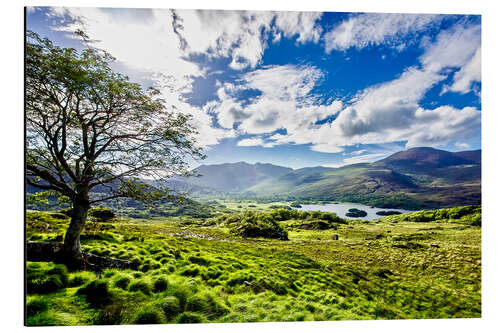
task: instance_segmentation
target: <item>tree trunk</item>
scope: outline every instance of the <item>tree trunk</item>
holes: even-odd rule
[[[90,206],[88,195],[88,192],[80,195],[73,200],[73,210],[70,224],[67,230],[64,241],[63,251],[64,261],[70,266],[80,267],[85,265],[85,261],[80,244],[80,235],[84,228]]]

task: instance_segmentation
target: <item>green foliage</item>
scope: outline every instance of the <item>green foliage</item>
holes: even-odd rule
[[[150,309],[151,310],[144,310],[138,313],[134,319],[133,323],[136,324],[160,324],[162,321],[162,317],[160,312],[159,311]]]
[[[156,279],[153,284],[153,290],[155,293],[162,292],[166,290],[168,286],[168,281],[167,279],[163,277],[160,277]]]
[[[132,292],[135,292],[139,291],[146,295],[148,295],[151,293],[151,289],[148,283],[144,281],[140,280],[136,281],[133,281],[129,286],[128,290]]]
[[[127,290],[131,280],[128,276],[118,276],[114,282],[114,286],[124,290]]]
[[[180,303],[178,298],[174,296],[168,296],[161,300],[160,306],[164,313],[167,318],[168,319],[172,318],[179,314],[181,311]]]
[[[49,307],[49,302],[44,298],[33,298],[27,301],[26,307],[27,315],[30,316],[34,316],[39,313],[47,311]]]
[[[388,210],[390,211],[378,211],[377,210],[376,215],[383,216],[398,215],[402,213],[398,211],[394,211]]]
[[[108,287],[108,281],[95,280],[88,283],[84,286],[78,289],[76,293],[78,295],[83,295],[86,301],[94,307],[99,308],[97,307],[102,307],[107,304],[111,301],[112,295]]]
[[[231,232],[238,235],[245,237],[254,237],[277,238],[282,238],[287,239],[287,233],[279,223],[271,216],[267,214],[263,213],[255,213],[251,211],[246,212],[240,217],[238,222],[232,226]]]
[[[176,322],[181,324],[190,323],[201,323],[205,321],[204,317],[201,315],[196,313],[188,312],[184,312],[178,316],[176,320]]]
[[[48,304],[31,310],[27,325],[131,324],[139,320],[139,313],[155,312],[140,320],[163,323],[192,322],[231,322],[434,318],[468,318],[481,316],[481,228],[473,225],[470,218],[481,212],[476,209],[456,207],[432,215],[443,219],[424,222],[404,221],[411,213],[392,216],[373,221],[345,221],[337,216],[315,212],[275,210],[258,213],[266,215],[287,230],[291,242],[281,242],[270,239],[247,239],[232,235],[231,225],[238,225],[244,215],[228,214],[212,219],[217,226],[208,227],[198,224],[181,227],[175,217],[156,220],[115,220],[108,223],[89,223],[87,232],[97,235],[82,239],[83,250],[133,259],[140,265],[150,265],[146,272],[111,269],[105,270],[99,279],[93,272],[69,272],[67,286],[46,294],[28,293],[28,303],[40,298]],[[60,223],[69,220],[55,218],[52,214],[31,212],[28,216],[28,234],[43,239],[53,236]],[[104,292],[85,292],[91,295],[109,294],[106,301],[89,301],[80,289],[100,290],[87,287],[95,282],[107,285]],[[48,263],[28,263],[30,270],[63,275],[65,270]],[[325,229],[304,229],[305,224],[330,226]],[[148,286],[145,293],[138,287],[130,288],[130,284],[138,282]],[[97,236],[108,232],[114,236],[102,240]],[[101,225],[114,227],[106,230],[98,229]],[[336,233],[340,240],[331,240]],[[75,286],[83,282],[83,287]]]
[[[386,220],[412,222],[445,222],[456,221],[462,223],[469,224],[473,226],[481,226],[481,206],[471,205],[473,206],[464,206],[434,210],[423,210],[385,218]]]
[[[109,208],[97,206],[94,206],[89,209],[88,216],[93,217],[96,221],[100,221],[103,222],[108,221],[116,217],[115,213]]]
[[[69,281],[69,286],[71,287],[75,287],[83,285],[89,282],[89,278],[85,276],[79,275],[72,277]]]
[[[368,212],[354,208],[350,208],[352,209],[349,209],[348,213],[346,213],[346,216],[351,217],[364,217],[368,214],[366,213]]]
[[[27,263],[27,273],[26,277],[27,283],[27,290],[29,294],[38,293],[50,293],[66,287],[68,284],[68,273],[66,267],[63,265],[56,265],[49,263]]]

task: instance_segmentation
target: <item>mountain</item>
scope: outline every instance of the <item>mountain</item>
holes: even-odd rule
[[[466,204],[477,204],[481,202],[481,151],[455,153],[426,147],[421,147],[399,152],[377,162],[355,164],[311,174],[304,176],[293,172],[278,178],[270,179],[247,189],[247,193],[259,196],[270,196],[279,194],[298,199],[317,199],[359,202],[381,207],[394,208],[434,208]]]
[[[195,170],[202,176],[186,180],[190,185],[221,192],[256,197],[267,197],[302,200],[306,199],[319,200],[347,201],[358,202],[380,207],[395,208],[435,208],[458,205],[481,203],[481,151],[450,152],[426,147],[418,147],[399,152],[376,162],[354,164],[338,168],[312,167],[293,170],[294,169],[268,164],[250,164],[243,162],[201,166]]]
[[[240,192],[256,184],[271,178],[278,178],[293,171],[293,169],[266,163],[261,163],[251,164],[244,162],[228,163],[213,165],[203,165],[193,170],[201,176],[197,177],[192,177],[187,180],[188,183],[201,187],[205,187],[224,192]]]
[[[374,165],[387,167],[393,170],[396,170],[404,172],[427,173],[435,169],[464,165],[476,164],[478,162],[475,162],[460,156],[459,154],[427,147],[421,147],[417,148],[412,148],[404,151],[398,152],[386,158],[374,163]]]
[[[481,163],[481,150],[476,150],[472,151],[465,151],[454,153],[455,155],[470,161],[477,163]]]

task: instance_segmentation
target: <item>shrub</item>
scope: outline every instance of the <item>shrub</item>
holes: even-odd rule
[[[34,293],[49,293],[65,287],[68,285],[68,275],[66,267],[63,265],[55,265],[47,263],[42,264],[36,263],[29,263],[27,266],[27,273],[26,277],[27,283],[27,292],[31,294]]]
[[[164,313],[167,318],[172,318],[180,313],[181,311],[179,300],[179,299],[174,296],[167,296],[167,297],[163,299],[160,306]]]
[[[138,324],[158,324],[162,322],[161,318],[161,314],[158,311],[154,310],[145,310],[143,311],[138,313],[134,319],[133,323]]]
[[[95,206],[96,207],[91,207],[89,210],[88,215],[98,221],[102,221],[103,222],[108,221],[116,217],[115,213],[110,209],[105,207]]]
[[[216,318],[224,315],[230,312],[228,308],[210,292],[206,292],[190,297],[187,302],[186,307],[186,311],[193,311],[202,312],[209,318]]]
[[[88,303],[95,307],[101,307],[107,304],[111,299],[111,294],[108,288],[108,285],[106,281],[94,280],[77,290],[76,295],[83,295]]]
[[[350,208],[352,209],[349,209],[348,213],[346,213],[346,216],[351,217],[363,217],[367,216],[367,212],[365,211],[354,208]]]
[[[185,267],[180,271],[180,275],[186,276],[190,276],[194,277],[198,275],[199,275],[200,271],[199,267],[195,265],[190,265],[186,267]]]
[[[26,305],[26,309],[28,317],[29,316],[33,316],[41,312],[47,311],[48,309],[48,301],[44,299],[40,298],[35,298],[30,300],[29,300]]]
[[[75,287],[80,286],[88,282],[89,280],[89,278],[85,276],[80,275],[76,275],[69,280],[69,284],[67,284],[71,287]]]
[[[202,315],[190,312],[185,312],[181,314],[180,314],[177,319],[176,321],[179,323],[201,323],[205,320],[204,319]]]
[[[139,291],[145,294],[145,295],[149,295],[151,292],[151,290],[149,284],[143,281],[139,280],[139,281],[132,282],[129,287],[129,291],[136,292],[134,291]]]
[[[187,258],[189,259],[188,260],[193,263],[196,264],[204,266],[206,266],[210,264],[210,261],[207,259],[203,257],[199,256],[191,256]]]
[[[232,227],[231,232],[244,237],[254,237],[277,238],[287,239],[287,232],[280,226],[272,215],[264,213],[245,212],[242,216],[239,217],[239,221]],[[286,210],[277,210],[280,211],[288,211]]]
[[[178,299],[179,303],[180,310],[184,310],[186,305],[187,299],[193,294],[197,292],[196,287],[193,287],[187,284],[171,284],[167,287],[166,294],[166,295],[171,296],[173,296]]]
[[[159,277],[159,278],[155,280],[153,286],[153,290],[155,293],[164,291],[167,289],[168,285],[168,281],[163,277]]]
[[[114,285],[115,286],[121,289],[126,290],[130,283],[130,278],[126,276],[123,276],[119,277],[115,280]]]
[[[44,311],[28,317],[26,321],[26,325],[29,326],[54,326],[57,322],[54,313],[53,313],[49,311]]]
[[[206,300],[198,295],[192,295],[187,299],[186,304],[186,309],[187,311],[196,312],[202,312],[207,309],[208,306]]]

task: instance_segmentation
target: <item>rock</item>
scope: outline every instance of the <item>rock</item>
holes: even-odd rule
[[[334,240],[339,240],[339,238],[338,234],[334,234],[332,238]]]
[[[137,265],[127,260],[117,259],[105,257],[83,252],[82,255],[82,262],[78,261],[72,262],[73,258],[65,258],[63,251],[63,244],[55,242],[42,242],[26,241],[26,257],[27,261],[45,261],[43,262],[52,261],[58,263],[64,263],[68,267],[72,266],[99,272],[106,268],[132,269],[136,269]]]

